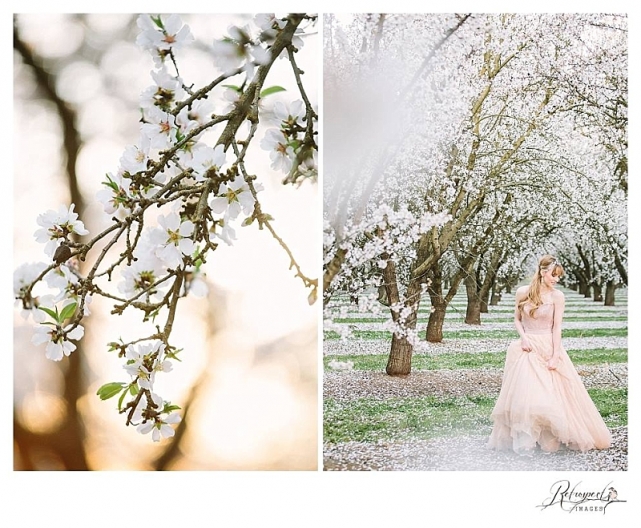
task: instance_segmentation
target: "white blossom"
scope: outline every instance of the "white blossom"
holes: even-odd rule
[[[169,110],[176,101],[179,101],[186,95],[182,87],[183,83],[181,78],[172,76],[164,67],[162,69],[150,72],[157,86],[151,86],[142,92],[140,99],[141,107],[146,108],[153,106],[157,106],[165,110]]]
[[[97,200],[102,203],[104,212],[121,220],[132,212],[129,205],[132,198],[129,188],[129,182],[123,178],[122,174],[118,173],[114,175],[108,172],[107,177],[107,182],[103,183],[105,187],[96,193]]]
[[[141,424],[137,427],[137,431],[142,434],[147,434],[152,431],[152,438],[154,442],[159,442],[163,438],[168,438],[173,437],[175,433],[174,429],[169,425],[181,422],[181,416],[174,412],[167,415],[164,419],[158,418],[154,420],[149,420],[145,423]]]
[[[186,288],[188,293],[192,294],[198,298],[202,298],[206,297],[209,291],[205,278],[205,274],[200,271],[193,270],[189,275]]]
[[[80,340],[84,335],[84,328],[79,325],[72,330],[72,325],[69,325],[63,329],[60,325],[41,324],[35,329],[35,333],[31,340],[34,345],[46,344],[46,357],[51,360],[56,361],[60,361],[64,356],[68,356],[76,349],[76,345],[68,340]]]
[[[165,149],[173,145],[176,140],[177,129],[174,116],[161,110],[156,105],[145,109],[144,113],[146,122],[141,125],[141,132],[149,139],[151,148]]]
[[[194,230],[194,224],[189,220],[182,222],[178,213],[172,212],[165,216],[161,215],[158,219],[161,228],[155,228],[151,233],[151,241],[156,244],[155,255],[170,268],[174,269],[178,267],[182,261],[183,255],[191,255],[194,251],[195,246],[193,241],[189,238],[192,234]]]
[[[34,317],[34,321],[41,322],[45,320],[44,313],[36,308],[36,300],[32,291],[30,295],[25,297],[26,290],[41,273],[48,267],[46,263],[42,262],[24,263],[14,270],[13,279],[13,291],[15,300],[15,305],[21,309],[21,315],[23,319],[27,319],[30,315]],[[42,303],[42,297],[37,301]]]
[[[235,231],[228,221],[224,217],[219,219],[214,220],[210,228],[209,233],[209,237],[212,242],[216,239],[219,239],[223,241],[228,245],[233,245],[233,241],[237,239]]]
[[[150,15],[145,14],[138,16],[137,23],[138,27],[142,30],[138,36],[136,42],[142,48],[153,52],[158,50],[165,51],[173,50],[181,48],[193,42],[194,38],[188,25],[183,25],[181,18],[176,13],[169,16],[161,15],[155,19],[160,23],[160,25],[155,22]]]
[[[248,78],[253,77],[254,64],[267,64],[270,59],[270,52],[258,44],[254,43],[247,26],[241,28],[236,26],[230,26],[228,29],[229,37],[221,40],[215,40],[212,47],[212,52],[214,53],[216,66],[226,74],[236,69],[244,66],[243,70],[247,73]]]
[[[78,219],[78,215],[74,211],[75,204],[71,204],[68,209],[62,204],[57,211],[49,210],[38,216],[37,223],[42,227],[34,233],[37,242],[41,243],[45,243],[45,253],[52,258],[56,249],[63,239],[67,239],[69,234],[85,235],[89,233],[85,228],[83,222]]]
[[[155,340],[147,343],[138,343],[137,346],[131,345],[128,346],[125,354],[127,361],[123,368],[136,380],[138,386],[143,389],[153,390],[153,386],[156,372],[169,372],[173,369],[170,361],[162,358],[165,346],[160,340]]]
[[[231,182],[221,184],[218,194],[209,200],[209,205],[212,211],[217,214],[224,214],[226,218],[234,220],[240,214],[241,210],[246,216],[252,213],[255,201],[252,195],[249,187],[242,177],[238,176]]]
[[[263,40],[267,40],[265,37],[273,39],[281,29],[282,30],[286,25],[286,20],[277,18],[274,13],[259,13],[254,16],[254,23],[262,30],[261,37]]]
[[[240,97],[240,93],[236,90],[231,88],[228,88],[223,92],[222,97],[227,103],[223,109],[221,113],[226,114],[232,112],[235,108],[238,101]]]
[[[273,114],[282,124],[282,128],[290,128],[297,125],[302,127],[304,125],[303,120],[305,116],[305,107],[303,101],[299,100],[295,100],[288,103],[281,101],[277,101],[273,106]]]
[[[28,286],[47,268],[47,264],[43,262],[37,262],[35,263],[24,263],[14,270],[13,279],[13,292],[15,297],[20,297],[22,294],[24,289]]]
[[[127,147],[120,159],[120,166],[122,171],[134,175],[140,172],[147,170],[149,158],[149,153],[151,141],[148,136],[141,135],[139,142],[140,146],[136,145],[131,145]]]
[[[226,162],[226,154],[224,150],[224,145],[220,144],[213,148],[207,146],[203,146],[194,151],[193,154],[192,167],[193,167],[196,180],[202,181],[209,170],[218,173]]]
[[[275,129],[268,129],[265,136],[260,143],[262,149],[269,151],[271,162],[271,168],[278,171],[288,172],[291,168],[295,155],[294,150],[281,130]]]
[[[128,298],[133,297],[143,291],[149,290],[144,294],[143,299],[149,302],[159,302],[164,296],[163,288],[165,283],[150,288],[162,276],[165,271],[160,260],[156,257],[154,253],[150,252],[143,257],[140,257],[129,266],[127,266],[120,272],[123,279],[118,285],[118,290]]]

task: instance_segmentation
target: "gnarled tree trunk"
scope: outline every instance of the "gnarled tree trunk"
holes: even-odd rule
[[[405,335],[399,336],[393,334],[392,341],[386,371],[388,375],[394,376],[407,375],[411,373],[411,362],[413,350],[413,345]],[[405,298],[405,306],[410,307],[410,314],[402,325],[408,332],[415,331],[420,303],[421,285],[419,280],[411,280],[408,286]],[[387,265],[383,272],[387,296],[390,306],[397,305],[400,301],[395,263],[385,254],[383,258],[387,261]],[[395,322],[399,322],[400,315],[397,311],[391,310],[392,317]]]
[[[604,303],[605,306],[615,306],[615,295],[616,285],[614,281],[611,280],[606,283],[606,287]]]
[[[493,289],[491,294],[490,301],[490,306],[496,306],[500,303],[501,299],[501,294],[498,290],[494,289]]]
[[[467,298],[467,304],[465,320],[465,324],[476,325],[481,325],[481,320],[480,316],[481,310],[481,299],[478,297],[476,279],[472,274],[465,278],[465,283]]]
[[[596,302],[601,302],[603,301],[602,288],[601,284],[599,283],[594,283],[593,286],[593,301]]]
[[[426,332],[426,340],[429,342],[441,342],[443,338],[443,326],[447,304],[443,295],[443,286],[442,273],[438,264],[432,267],[431,283],[428,287],[428,291],[430,298],[432,307],[428,321]]]

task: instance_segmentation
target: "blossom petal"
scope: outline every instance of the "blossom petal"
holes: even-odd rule
[[[51,360],[58,361],[62,360],[64,354],[62,345],[53,342],[49,342],[46,348],[46,357]]]
[[[195,248],[195,244],[194,243],[191,239],[184,238],[179,241],[178,246],[181,252],[186,255],[190,255],[194,252]]]
[[[141,434],[148,434],[154,427],[155,423],[151,420],[137,426],[136,430]]]
[[[193,233],[194,229],[194,223],[188,220],[181,224],[179,230],[179,234],[184,237],[190,236]]]

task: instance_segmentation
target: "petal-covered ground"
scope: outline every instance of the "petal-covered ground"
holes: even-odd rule
[[[445,321],[443,343],[434,344],[422,341],[415,347],[412,374],[402,377],[390,377],[384,372],[390,345],[385,329],[386,313],[369,315],[360,311],[344,297],[333,298],[334,325],[347,325],[353,333],[346,339],[337,339],[335,334],[326,332],[324,344],[324,470],[627,470],[627,299],[625,290],[617,291],[616,307],[605,307],[570,290],[563,290],[566,296],[563,345],[569,353],[591,396],[612,432],[613,444],[609,450],[584,452],[562,451],[552,454],[537,452],[531,457],[488,450],[485,445],[491,429],[490,412],[499,393],[506,347],[517,335],[511,322],[514,298],[505,294],[501,303],[482,316],[483,325],[466,325],[462,320],[466,300],[460,295],[454,299]],[[419,328],[425,328],[428,309],[419,314]]]

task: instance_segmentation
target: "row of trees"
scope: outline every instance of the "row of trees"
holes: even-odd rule
[[[616,286],[627,285],[627,78],[626,17],[610,15],[405,15],[367,14],[344,19],[329,15],[325,21],[325,241],[324,298],[326,305],[335,291],[363,292],[376,287],[391,313],[393,335],[387,372],[392,375],[409,374],[413,348],[419,336],[417,318],[422,293],[428,292],[432,307],[424,339],[441,342],[445,311],[456,293],[464,286],[468,299],[466,323],[480,325],[482,312],[525,277],[539,254],[552,252],[563,261],[568,285],[612,305]]]

